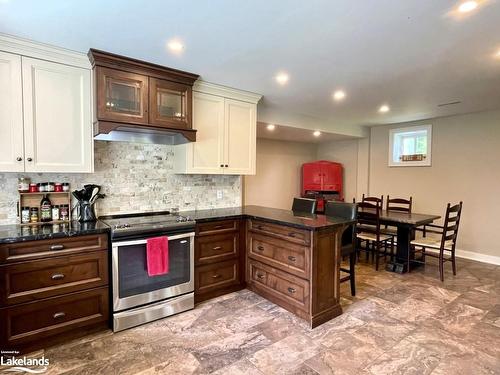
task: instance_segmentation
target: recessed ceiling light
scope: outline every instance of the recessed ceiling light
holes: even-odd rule
[[[496,57],[494,58],[500,59],[500,49],[499,49],[494,56]]]
[[[378,111],[381,113],[384,113],[389,112],[390,108],[388,105],[382,105],[379,109]]]
[[[321,134],[321,132],[317,130],[313,132],[313,134],[315,137],[319,137]]]
[[[276,130],[275,129],[275,125],[273,124],[268,124],[267,126],[267,130],[272,131]]]
[[[281,85],[285,85],[289,80],[289,76],[288,74],[284,72],[281,72],[277,74],[275,78],[277,82]]]
[[[179,53],[183,51],[184,50],[184,46],[183,43],[176,39],[171,39],[167,44],[168,47],[170,51],[171,51],[174,53]]]
[[[478,4],[478,2],[476,1],[466,1],[462,3],[461,3],[458,8],[458,11],[462,13],[466,13],[471,11],[477,8]]]
[[[342,90],[338,90],[334,92],[333,95],[334,100],[339,101],[343,100],[346,96],[345,92]]]

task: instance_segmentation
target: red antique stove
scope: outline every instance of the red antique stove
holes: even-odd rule
[[[324,205],[326,200],[344,200],[343,191],[343,168],[342,164],[324,160],[323,160],[302,164],[302,197],[313,198],[317,200],[317,212],[324,212]]]

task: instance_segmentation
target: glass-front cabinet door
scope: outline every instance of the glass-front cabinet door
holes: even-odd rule
[[[97,97],[98,119],[103,120],[116,121],[132,123],[148,123],[148,77],[141,75],[102,67],[98,67],[96,74],[98,89]]]
[[[149,100],[150,122],[151,124],[174,128],[188,129],[192,128],[191,111],[192,91],[191,86],[184,84],[154,78],[150,78],[150,93]]]

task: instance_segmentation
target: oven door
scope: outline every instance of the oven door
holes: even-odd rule
[[[172,236],[168,236],[169,258],[169,272],[163,275],[149,276],[147,271],[146,248],[147,239],[112,242],[112,271],[113,293],[113,311],[119,311],[147,304],[194,291],[194,232]]]

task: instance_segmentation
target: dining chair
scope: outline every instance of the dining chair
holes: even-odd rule
[[[408,256],[408,270],[410,270],[410,254],[414,254],[420,252],[422,255],[421,261],[425,263],[425,257],[430,256],[439,259],[439,266],[440,278],[443,283],[444,279],[444,263],[450,261],[452,264],[453,275],[456,275],[456,269],[455,250],[462,209],[462,201],[458,204],[452,205],[448,202],[443,226],[432,224],[427,224],[425,229],[416,229],[423,231],[425,230],[423,238],[415,239],[410,242],[410,250]],[[440,235],[436,237],[427,237],[427,232]],[[445,258],[445,252],[450,255]],[[426,251],[426,249],[431,249],[431,252]]]
[[[315,199],[305,198],[294,198],[293,201],[292,207],[292,211],[297,212],[301,212],[310,213],[314,214],[316,210],[316,204],[317,204]]]
[[[383,200],[383,194],[380,198],[373,196],[365,196],[365,194],[363,194],[362,197],[362,202],[378,206],[379,206],[382,210],[384,198]]]
[[[386,212],[393,212],[412,213],[412,205],[413,201],[411,195],[409,199],[399,198],[391,198],[387,194],[386,207]],[[393,236],[397,236],[397,229],[398,228],[386,225],[382,230],[383,234],[388,234]]]
[[[349,268],[340,267],[341,271],[348,275],[343,277],[340,280],[341,284],[343,282],[350,281],[351,296],[355,296],[355,274],[356,252],[356,224],[352,224],[345,229],[342,235],[341,242],[341,258],[349,257]],[[356,220],[356,204],[332,201],[328,201],[325,206],[325,216],[334,216],[344,218],[350,220]]]
[[[380,217],[381,209],[380,205],[374,205],[368,202],[362,202],[357,204],[357,214],[356,214],[358,225],[356,226],[357,252],[366,250],[368,258],[368,252],[372,251],[372,255],[375,259],[375,267],[378,271],[380,258],[390,256],[391,260],[394,258],[394,245],[393,236],[384,234],[381,231]],[[366,247],[364,248],[360,247],[362,241],[366,242]],[[370,244],[372,248],[370,251]]]

